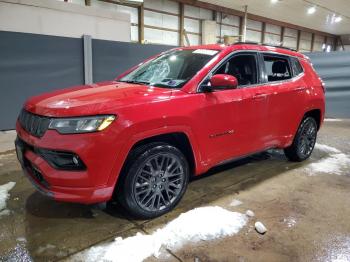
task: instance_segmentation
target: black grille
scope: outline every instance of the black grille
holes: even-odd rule
[[[50,119],[46,117],[40,116],[30,113],[26,110],[22,110],[19,116],[19,122],[24,129],[29,133],[34,136],[38,137],[42,137],[48,128],[50,121]]]

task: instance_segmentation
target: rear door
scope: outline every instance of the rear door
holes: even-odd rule
[[[292,137],[295,132],[295,126],[299,123],[301,115],[300,115],[304,105],[304,96],[306,89],[306,84],[303,79],[303,75],[302,68],[296,69],[296,58],[272,53],[263,53],[262,57],[264,64],[266,79],[266,88],[270,90],[268,116],[266,120],[266,125],[267,131],[270,135],[265,138],[265,145],[269,147],[279,146]]]

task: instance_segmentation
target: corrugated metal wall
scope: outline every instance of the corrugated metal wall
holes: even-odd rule
[[[346,51],[346,52],[340,51],[342,52],[336,52],[324,53],[322,52],[308,53],[305,55],[309,56],[316,70],[326,84],[326,117],[346,118],[350,118],[350,52]]]

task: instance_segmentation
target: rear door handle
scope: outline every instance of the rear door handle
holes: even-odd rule
[[[293,90],[295,91],[302,91],[306,89],[306,87],[298,87]]]
[[[253,97],[253,99],[266,99],[267,95],[266,93],[256,93]]]

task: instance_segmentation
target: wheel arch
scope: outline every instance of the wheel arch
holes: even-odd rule
[[[142,139],[136,142],[131,148],[128,155],[129,157],[130,152],[136,148],[144,145],[149,143],[158,142],[163,142],[171,145],[179,149],[185,156],[189,164],[190,170],[192,175],[195,172],[196,164],[195,158],[192,145],[191,144],[189,137],[183,132],[170,132],[172,133],[167,133],[156,135]]]
[[[125,169],[127,168],[128,162],[130,159],[131,152],[136,148],[150,143],[158,142],[162,142],[167,143],[176,147],[184,154],[189,164],[190,171],[190,175],[194,175],[198,167],[198,156],[196,156],[196,149],[190,139],[190,136],[186,132],[180,131],[172,131],[174,132],[169,132],[157,134],[152,135],[137,139],[133,141],[126,152],[126,155],[118,173],[118,174],[112,183],[113,183],[114,187],[114,195],[121,189],[120,187],[124,178],[125,174]]]
[[[307,117],[313,117],[316,121],[318,127],[318,131],[319,130],[321,126],[322,114],[320,109],[313,109],[311,110],[310,110],[306,112],[305,113],[302,119],[305,119]]]

